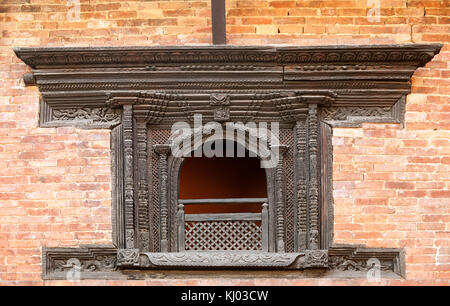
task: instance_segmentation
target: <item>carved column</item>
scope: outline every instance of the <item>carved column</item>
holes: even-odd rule
[[[306,142],[306,117],[301,120],[297,121],[295,126],[296,144],[296,153],[297,175],[297,214],[296,227],[298,235],[297,240],[297,248],[299,251],[307,249],[307,189],[305,169],[306,163],[305,164],[306,158],[307,145]]]
[[[135,240],[134,195],[134,188],[133,183],[134,179],[133,170],[133,105],[123,105],[123,128],[124,150],[124,172],[125,180],[124,178],[125,200],[124,198],[125,206],[125,245],[127,249],[131,249],[135,248]]]
[[[177,209],[177,223],[178,247],[178,251],[184,251],[185,249],[185,220],[184,205],[180,203],[179,202]]]
[[[276,225],[276,240],[277,252],[285,252],[285,214],[284,181],[284,170],[283,172],[284,160],[283,156],[288,148],[286,145],[278,145],[279,158],[278,163],[276,167],[275,175],[276,183],[276,218],[277,216]]]
[[[144,251],[150,251],[149,238],[150,232],[149,211],[148,194],[147,171],[147,127],[146,122],[142,119],[137,119],[136,128],[136,138],[137,142],[136,146],[137,150],[137,172],[139,185],[138,194],[138,217],[139,239],[139,248]]]
[[[309,249],[315,250],[319,248],[319,213],[318,190],[318,180],[317,176],[318,168],[318,158],[317,154],[318,148],[318,127],[317,104],[309,104],[308,117],[308,140],[309,162],[309,175],[308,198],[309,232]]]
[[[124,153],[123,130],[122,124],[111,130],[111,163],[112,199],[112,219],[113,241],[114,245],[121,249],[125,248],[125,228],[124,223],[125,219],[124,214],[124,169]]]
[[[168,169],[167,158],[170,151],[170,146],[163,144],[154,145],[154,150],[159,156],[160,197],[160,207],[161,229],[161,252],[169,252],[169,221],[168,182]]]
[[[261,220],[262,236],[262,249],[265,253],[269,251],[269,206],[267,203],[263,203],[262,206]]]

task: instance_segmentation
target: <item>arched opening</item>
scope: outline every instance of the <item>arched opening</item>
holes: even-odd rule
[[[243,156],[225,157],[185,157],[179,172],[179,203],[184,204],[186,246],[186,250],[244,250],[267,249],[264,245],[263,234],[267,229],[268,200],[266,170],[261,167],[259,158],[252,155],[238,144],[230,141],[224,141],[223,147],[233,145],[235,153],[239,151],[244,152]],[[189,241],[190,238],[197,239],[197,241]],[[232,238],[236,241],[228,241]]]
[[[248,150],[245,157],[189,157],[185,158],[180,170],[179,179],[179,199],[197,199],[220,198],[267,198],[267,187],[265,169],[260,167],[260,160],[256,157],[249,157]],[[191,205],[185,208],[185,213],[212,213],[227,212],[231,213],[248,212],[258,212],[258,206],[246,203],[234,203],[224,204],[219,203],[208,205]]]

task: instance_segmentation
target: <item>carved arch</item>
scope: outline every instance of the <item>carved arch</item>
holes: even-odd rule
[[[171,155],[168,159],[168,171],[171,178],[169,185],[169,196],[170,218],[171,236],[170,243],[171,250],[175,251],[176,249],[177,235],[176,230],[176,211],[179,194],[179,175],[182,164],[185,158],[183,157],[178,157]],[[275,250],[275,232],[272,227],[276,224],[275,199],[274,169],[269,168],[265,168],[267,187],[267,195],[269,207],[269,215],[270,219],[269,226],[269,251],[274,252]],[[261,156],[267,156],[266,153],[262,155],[258,153],[258,146],[253,142],[245,141],[244,146],[247,151],[252,152],[261,160],[265,158]],[[201,142],[195,144],[188,153],[195,151],[195,150],[206,143],[210,136],[208,135],[202,135]],[[214,139],[217,140],[221,140],[236,141],[232,138],[228,138],[225,134],[225,137]],[[248,133],[245,133],[245,139],[249,141]],[[264,138],[256,136],[259,139],[265,140]],[[194,137],[193,133],[190,137]]]

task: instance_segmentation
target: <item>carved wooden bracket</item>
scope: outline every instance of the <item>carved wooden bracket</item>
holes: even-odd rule
[[[113,247],[94,246],[77,249],[44,249],[44,278],[63,278],[67,271],[80,270],[85,278],[95,277],[116,278],[124,277],[120,269],[216,268],[237,269],[302,269],[314,268],[338,271],[367,271],[371,267],[369,259],[379,260],[381,270],[403,275],[404,269],[402,251],[389,249],[365,249],[359,246],[333,246],[332,158],[331,135],[333,126],[357,126],[364,122],[403,123],[405,98],[411,89],[410,79],[415,70],[428,62],[439,52],[441,44],[422,45],[340,46],[318,47],[242,47],[238,46],[99,48],[15,48],[16,55],[32,68],[32,72],[24,75],[25,85],[37,85],[41,93],[40,125],[44,127],[73,126],[84,128],[112,128]],[[267,171],[268,201],[266,207],[268,230],[266,250],[238,252],[233,251],[215,252],[179,251],[180,232],[177,222],[181,220],[178,202],[178,172],[183,159],[170,155],[170,126],[177,121],[192,122],[196,114],[202,114],[204,121],[235,122],[276,122],[280,124],[280,141],[281,161],[277,167]]]

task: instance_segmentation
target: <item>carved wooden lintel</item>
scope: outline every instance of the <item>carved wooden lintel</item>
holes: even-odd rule
[[[42,103],[46,109],[41,115],[41,125],[46,126],[79,125],[84,128],[109,128],[107,123],[99,124],[95,118],[83,118],[83,123],[65,118],[57,121],[51,114],[53,109],[67,110],[92,108],[97,109],[115,105],[148,103],[154,106],[141,114],[148,115],[148,119],[157,122],[168,116],[163,114],[169,106],[176,106],[186,112],[193,111],[189,102],[177,99],[176,94],[192,89],[196,93],[221,89],[221,94],[242,92],[307,91],[332,91],[334,95],[330,111],[323,114],[334,122],[338,118],[347,118],[345,123],[338,119],[337,125],[353,125],[369,121],[372,116],[379,122],[389,122],[402,120],[401,109],[397,110],[392,107],[410,91],[410,77],[416,69],[432,59],[442,46],[438,44],[411,44],[406,45],[302,47],[275,47],[271,46],[253,47],[229,46],[138,47],[120,48],[97,47],[85,48],[14,48],[15,54],[33,69],[24,78],[27,85],[37,84],[42,94]],[[139,95],[119,98],[115,95],[125,91],[139,91]],[[258,102],[250,113],[259,109]],[[291,111],[282,116],[297,114]],[[279,106],[290,105],[282,102]],[[345,110],[336,108],[346,106]],[[387,113],[390,106],[391,116]]]
[[[256,268],[275,269],[289,269],[322,268],[328,268],[328,254],[327,250],[318,250],[313,253],[310,250],[305,253],[284,253],[262,252],[189,252],[165,253],[141,253],[141,267],[146,268],[158,269],[165,268],[191,268],[249,269]]]

